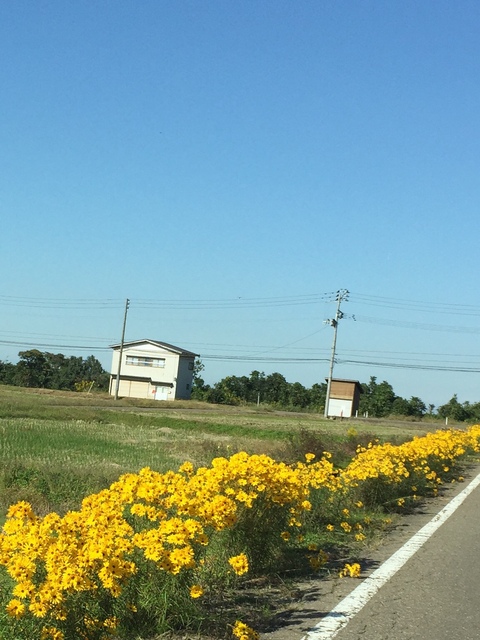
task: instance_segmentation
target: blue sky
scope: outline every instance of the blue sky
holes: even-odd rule
[[[0,132],[1,290],[0,359],[15,362],[19,350],[38,345],[43,350],[86,356],[92,353],[110,368],[109,345],[120,339],[125,299],[130,299],[126,337],[165,340],[201,354],[208,383],[229,375],[276,371],[307,386],[326,378],[333,329],[323,321],[335,315],[334,291],[348,288],[350,297],[339,329],[336,377],[388,380],[401,397],[420,396],[426,403],[441,404],[457,393],[460,400],[480,401],[480,358],[479,232],[480,168],[480,3],[467,1],[309,1],[258,0],[33,2],[20,0],[0,5]]]

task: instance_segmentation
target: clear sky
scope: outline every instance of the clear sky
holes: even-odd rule
[[[109,345],[120,340],[125,299],[130,299],[126,339],[161,339],[201,354],[210,384],[229,374],[247,375],[253,370],[280,373],[307,386],[326,379],[333,329],[323,321],[335,315],[334,291],[350,290],[338,332],[336,376],[366,381],[373,375],[391,382],[396,394],[442,405],[456,392],[461,401],[480,401],[480,250],[480,3],[476,0],[375,1],[269,0],[84,0],[18,0],[0,3],[0,223],[0,359],[15,362],[19,350],[33,347],[73,355],[95,355],[110,369]]]

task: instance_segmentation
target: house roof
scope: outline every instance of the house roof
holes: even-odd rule
[[[154,346],[160,347],[177,354],[183,356],[198,357],[199,354],[194,353],[188,350],[172,345],[168,343],[149,339],[144,339],[132,341],[124,342],[123,347],[124,349],[138,345],[146,344],[150,344]],[[118,343],[110,346],[112,349],[117,350],[121,348],[121,343]]]

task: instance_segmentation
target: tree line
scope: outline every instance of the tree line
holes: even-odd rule
[[[314,383],[309,389],[298,382],[291,383],[281,374],[277,372],[268,375],[255,369],[249,376],[228,376],[213,385],[206,384],[201,376],[204,369],[203,363],[198,359],[195,364],[192,398],[210,403],[235,405],[244,404],[263,404],[286,410],[307,410],[323,413],[326,401],[327,383]],[[92,355],[85,358],[51,353],[33,349],[19,352],[19,361],[15,364],[0,360],[0,384],[28,387],[78,391],[93,389],[106,392],[109,386],[109,373],[104,370],[100,362]],[[362,393],[360,397],[359,414],[371,417],[404,416],[420,419],[427,415],[448,418],[457,421],[480,421],[480,403],[459,402],[456,394],[445,404],[437,408],[432,404],[426,405],[420,397],[402,398],[395,393],[391,384],[386,381],[378,382],[373,375],[367,383],[361,383]]]
[[[307,410],[323,412],[325,407],[327,388],[326,382],[313,384],[309,389],[298,382],[289,383],[281,373],[266,374],[255,370],[248,376],[228,376],[213,385],[206,384],[201,376],[204,366],[199,360],[195,366],[192,398],[218,404],[266,404],[286,410]],[[376,377],[372,376],[369,381],[361,384],[362,392],[360,398],[359,415],[379,418],[391,416],[410,417],[420,419],[427,415],[448,418],[458,421],[480,421],[480,403],[459,402],[456,393],[449,402],[436,408],[433,404],[427,405],[421,398],[414,396],[407,399],[397,395],[391,384],[386,381],[378,382]]]
[[[8,362],[0,361],[0,383],[8,385],[63,390],[81,391],[93,388],[100,390],[107,390],[109,385],[109,375],[103,368],[101,364],[93,355],[86,358],[72,356],[68,357],[62,354],[56,354],[33,349],[19,352],[19,361],[15,364]]]

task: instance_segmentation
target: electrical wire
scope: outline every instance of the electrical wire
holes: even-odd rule
[[[398,351],[370,350],[345,350],[336,360],[337,364],[458,372],[480,372],[474,363],[454,360],[458,358],[479,360],[480,356],[461,354],[422,353]],[[292,307],[330,302],[334,301],[338,292],[271,297],[183,300],[158,300],[136,299],[130,300],[130,305],[133,309],[146,310],[205,310]],[[298,343],[323,331],[326,327],[280,346],[222,345],[204,343],[212,351],[229,348],[230,354],[210,353],[201,357],[206,360],[275,363],[294,363],[301,364],[327,362],[329,358],[321,353],[330,350],[295,347]],[[111,346],[101,346],[101,342],[108,343],[104,338],[28,333],[17,339],[18,333],[1,330],[0,335],[9,336],[13,339],[0,339],[0,345],[33,348],[65,349],[77,351],[108,351]],[[450,314],[480,317],[480,307],[447,303],[435,303],[361,294],[349,293],[349,302],[411,312],[415,311],[432,314]],[[116,310],[124,308],[125,301],[117,299],[85,299],[69,300],[57,298],[35,298],[8,296],[0,296],[0,305],[36,309],[52,309],[75,310],[79,309]],[[459,334],[480,334],[480,328],[454,325],[440,325],[416,321],[373,317],[355,314],[355,319],[360,322],[413,330],[440,331]],[[281,350],[314,352],[317,357],[296,355],[270,355]],[[383,354],[379,360],[361,357],[362,353],[371,356],[376,353]],[[48,339],[38,344],[35,340],[36,336]],[[82,345],[78,344],[78,340],[90,343]],[[431,360],[435,356],[442,360]],[[251,352],[241,354],[241,350]]]
[[[19,347],[23,349],[33,349],[46,348],[65,349],[79,351],[108,351],[112,348],[107,346],[77,345],[65,344],[32,342],[0,340],[0,345]]]
[[[369,295],[357,293],[350,293],[349,298],[351,302],[355,302],[367,305],[395,309],[401,309],[407,311],[418,311],[439,314],[480,316],[480,307],[473,305],[467,305],[455,303],[434,302],[407,300],[403,299]]]
[[[468,334],[480,334],[480,327],[470,327],[454,325],[438,325],[426,323],[422,323],[411,321],[404,321],[396,319],[379,318],[359,315],[355,314],[356,321],[361,322],[380,325],[411,329],[415,329],[429,331],[433,331]]]

